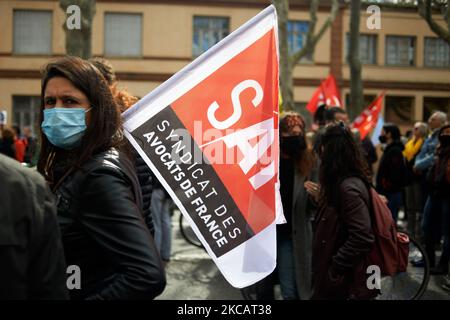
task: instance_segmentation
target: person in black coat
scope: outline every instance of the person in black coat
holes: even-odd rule
[[[0,154],[0,292],[0,299],[14,300],[21,299],[54,299],[63,300],[68,299],[68,292],[66,286],[66,266],[56,214],[56,206],[52,195],[44,179],[35,171],[24,167],[16,161]]]
[[[405,184],[406,176],[406,164],[403,154],[404,146],[400,139],[401,136],[399,128],[395,124],[387,123],[383,127],[379,140],[382,144],[386,144],[383,154],[380,161],[376,179],[376,188],[378,192],[386,197],[388,201],[388,206],[395,221],[397,220],[399,208],[403,205],[403,200],[402,191]]]
[[[134,163],[141,190],[143,203],[143,213],[146,224],[153,237],[155,233],[153,218],[151,208],[151,202],[154,182],[156,178],[146,163],[134,148],[129,144],[127,144],[128,153],[130,153],[134,159]],[[107,82],[112,94],[122,113],[139,100],[130,94],[127,90],[119,90],[115,74],[112,65],[106,59],[100,58],[93,58],[88,61],[91,63],[100,71]]]
[[[90,63],[79,58],[67,56],[49,63],[43,70],[40,113],[42,121],[40,133],[42,144],[37,169],[46,178],[57,198],[58,215],[67,264],[77,266],[81,271],[81,286],[70,291],[71,299],[107,300],[116,299],[153,299],[163,291],[166,283],[162,262],[154,244],[153,239],[145,223],[142,211],[142,196],[133,161],[123,150],[125,143],[121,123],[120,111],[102,74]]]

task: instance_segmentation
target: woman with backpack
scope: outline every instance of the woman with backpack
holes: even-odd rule
[[[314,230],[312,264],[313,299],[372,299],[380,292],[376,289],[369,289],[367,285],[367,257],[372,248],[375,239],[371,225],[369,185],[367,165],[360,149],[357,145],[349,128],[342,123],[332,124],[327,127],[318,150],[321,162],[319,177],[320,184],[319,199],[319,208],[314,223]],[[309,191],[313,196],[315,192]]]

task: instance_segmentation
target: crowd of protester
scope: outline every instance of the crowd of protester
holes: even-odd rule
[[[405,231],[425,246],[431,267],[431,274],[444,276],[443,289],[450,291],[449,258],[450,176],[450,151],[449,138],[450,128],[446,114],[439,111],[433,113],[427,123],[416,122],[408,138],[401,135],[400,128],[392,123],[385,123],[378,138],[378,152],[368,135],[361,141],[359,134],[352,129],[346,111],[339,107],[328,108],[324,104],[317,109],[311,130],[307,130],[304,119],[300,114],[289,112],[283,114],[280,123],[280,181],[282,202],[287,224],[278,226],[278,255],[277,268],[273,274],[256,285],[260,299],[274,299],[274,284],[279,283],[282,299],[372,299],[379,293],[367,291],[364,261],[374,242],[373,231],[371,227],[368,186],[372,185],[383,196],[399,230]],[[306,172],[300,169],[301,159],[311,159]],[[424,267],[424,259],[410,261],[416,267]],[[439,263],[435,258],[437,249],[441,253]],[[305,136],[309,142],[304,144]],[[403,212],[401,220],[398,215]]]
[[[7,222],[0,229],[0,270],[0,298],[85,299],[152,299],[161,293],[165,286],[165,265],[170,261],[171,247],[170,198],[140,156],[124,137],[120,114],[139,99],[119,88],[111,65],[106,60],[64,57],[47,64],[43,70],[41,92],[40,123],[37,128],[24,127],[22,136],[19,126],[1,128],[0,153],[0,169],[2,210],[0,220]],[[260,288],[259,299],[273,299],[273,284],[279,281],[282,299],[374,299],[379,292],[367,289],[366,258],[375,242],[370,213],[370,189],[372,185],[383,196],[399,229],[403,229],[423,243],[432,267],[432,274],[447,275],[443,288],[449,291],[450,222],[450,127],[446,114],[439,111],[432,114],[427,123],[416,122],[408,135],[402,136],[399,126],[385,122],[380,135],[378,151],[368,135],[361,140],[357,130],[352,130],[348,115],[343,108],[321,105],[316,112],[311,129],[301,115],[294,112],[283,112],[280,121],[280,193],[287,224],[277,225],[277,268],[274,274],[257,284]],[[80,290],[66,291],[64,276],[67,266],[78,265],[83,271]],[[417,268],[423,266],[423,260],[412,261]],[[437,263],[437,250],[441,254]],[[22,164],[36,169],[26,169]]]

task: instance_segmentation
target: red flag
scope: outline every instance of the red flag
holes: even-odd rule
[[[278,71],[278,32],[275,6],[271,5],[263,11],[184,68],[159,87],[151,92],[124,113],[125,134],[171,196],[201,242],[226,279],[235,287],[246,287],[271,274],[276,265],[276,223],[282,221],[282,211],[278,183],[278,121],[279,76]]]
[[[384,96],[384,92],[378,96],[362,113],[362,114],[355,119],[352,125],[352,128],[357,128],[360,132],[360,137],[362,141],[372,129],[376,126],[378,119],[379,114],[382,109],[382,105]]]
[[[307,103],[306,109],[313,114],[315,113],[319,105],[324,104],[328,107],[335,106],[342,107],[339,91],[336,82],[335,78],[330,74],[325,80],[321,82],[320,86],[317,88],[308,104]]]

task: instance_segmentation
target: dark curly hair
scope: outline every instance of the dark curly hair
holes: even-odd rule
[[[368,167],[363,155],[361,149],[357,144],[350,129],[341,122],[337,124],[333,123],[327,126],[319,147],[319,153],[321,161],[319,179],[321,187],[320,203],[330,205],[336,205],[339,195],[339,185],[345,178],[355,176],[359,177],[368,183],[370,183]]]

